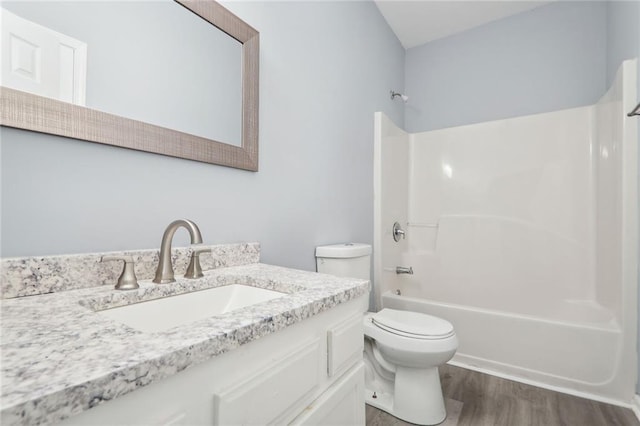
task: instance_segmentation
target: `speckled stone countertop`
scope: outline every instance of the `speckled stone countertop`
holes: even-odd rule
[[[369,281],[340,278],[257,263],[207,270],[204,278],[195,280],[177,279],[176,283],[156,285],[148,281],[141,281],[139,290],[117,291],[106,285],[10,299],[1,300],[1,374],[0,419],[2,424],[51,424],[163,378],[266,335],[270,334],[367,293],[369,289]],[[229,284],[245,284],[284,292],[283,297],[173,328],[163,332],[144,333],[98,314],[97,310],[165,296],[215,287]]]

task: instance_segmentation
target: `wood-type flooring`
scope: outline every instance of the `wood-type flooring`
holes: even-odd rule
[[[444,395],[449,412],[449,418],[442,424],[448,426],[640,426],[640,423],[630,409],[620,407],[573,396],[449,365],[445,365],[439,368]],[[366,406],[366,426],[402,426],[411,424],[397,419],[378,409]]]

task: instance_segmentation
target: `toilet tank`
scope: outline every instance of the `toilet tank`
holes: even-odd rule
[[[345,243],[333,245],[321,246],[316,248],[316,258],[317,272],[343,277],[357,278],[370,280],[370,261],[372,249],[370,245],[358,243]]]

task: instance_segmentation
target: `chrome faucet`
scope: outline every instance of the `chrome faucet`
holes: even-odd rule
[[[197,225],[192,221],[185,219],[181,219],[170,223],[164,232],[162,239],[159,258],[159,262],[153,282],[157,284],[175,282],[174,273],[171,261],[171,246],[173,237],[178,228],[183,227],[187,229],[190,235],[191,244],[202,244],[202,239],[201,234]],[[191,263],[188,269],[192,270],[190,274],[185,275],[186,278],[197,278],[202,276],[201,269],[199,263],[199,254],[206,251],[211,251],[206,249],[202,250],[194,249],[192,253]],[[194,270],[200,273],[193,273]]]
[[[399,274],[413,274],[413,270],[412,267],[405,267],[397,266],[396,269],[396,273]]]

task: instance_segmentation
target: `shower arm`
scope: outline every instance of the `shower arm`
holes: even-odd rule
[[[640,102],[632,111],[627,114],[628,117],[636,116],[640,116]]]

